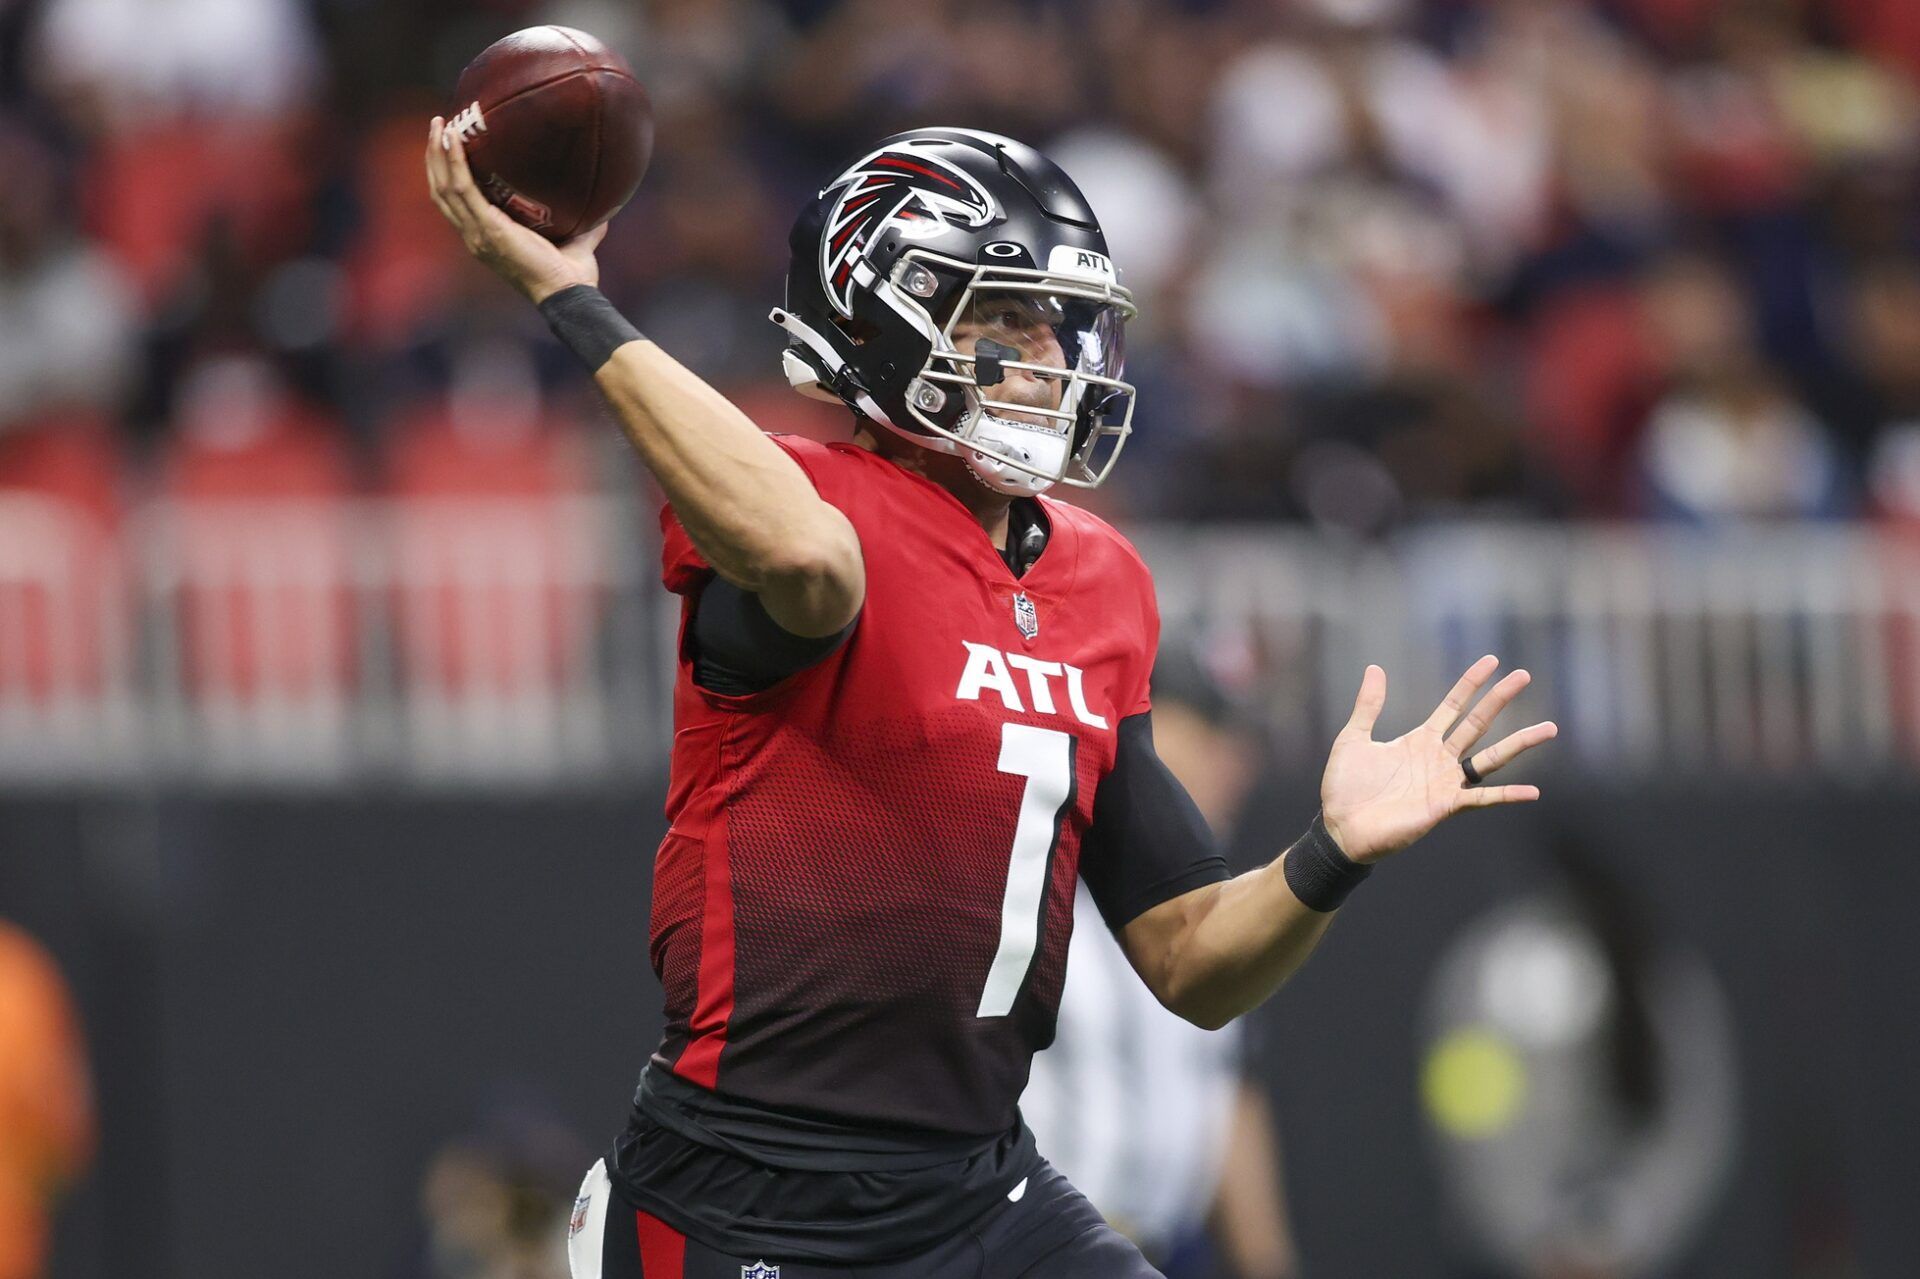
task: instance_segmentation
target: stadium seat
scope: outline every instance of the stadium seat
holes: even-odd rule
[[[580,439],[558,424],[508,415],[486,416],[436,405],[400,425],[386,459],[386,488],[393,500],[393,643],[417,759],[497,760],[551,758],[570,719],[565,704],[570,692],[591,701],[592,640],[603,604],[605,574]]]
[[[285,394],[254,362],[233,359],[201,370],[161,461],[159,489],[171,512],[159,531],[179,574],[170,596],[176,677],[208,735],[208,746],[239,767],[311,764],[310,752],[329,753],[343,745],[346,708],[356,680],[353,511],[348,447],[336,423]]]
[[[124,513],[120,493],[122,458],[106,422],[89,414],[60,414],[0,429],[0,713],[55,715],[89,714],[129,662],[128,611],[118,534]]]
[[[83,174],[84,220],[114,256],[149,306],[158,304],[179,284],[216,226],[247,263],[269,262],[301,246],[308,223],[307,204],[313,173],[290,135],[299,126],[283,121],[228,122],[218,127],[198,118],[117,132],[105,138]]]
[[[1588,514],[1615,514],[1623,498],[1616,481],[1652,392],[1656,375],[1644,335],[1639,300],[1630,288],[1595,287],[1567,295],[1551,304],[1532,326],[1526,365],[1526,409],[1533,431],[1533,447]]]
[[[363,142],[358,160],[358,182],[364,204],[362,234],[346,262],[349,284],[348,329],[356,340],[375,347],[399,346],[414,329],[446,308],[462,273],[473,270],[430,202],[420,197],[420,152],[424,133],[419,116],[408,114],[390,120]]]

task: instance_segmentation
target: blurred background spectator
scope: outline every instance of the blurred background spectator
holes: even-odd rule
[[[588,25],[627,51],[660,105],[660,151],[644,192],[602,251],[608,289],[652,335],[782,429],[839,431],[835,417],[782,392],[768,306],[778,298],[788,214],[850,151],[888,129],[942,119],[1005,130],[1056,150],[1109,221],[1118,260],[1145,304],[1129,352],[1143,392],[1132,463],[1096,502],[1119,513],[1199,519],[1284,518],[1369,535],[1446,513],[1717,518],[1741,514],[1804,518],[1912,507],[1913,332],[1920,331],[1919,23],[1874,0],[1213,0],[891,5],[860,0],[687,0],[374,4],[349,0],[19,0],[0,15],[0,159],[0,452],[24,452],[38,429],[106,420],[140,446],[190,431],[178,383],[207,358],[261,359],[313,425],[351,442],[359,482],[374,486],[395,457],[385,442],[450,392],[468,349],[524,345],[543,397],[563,367],[524,312],[474,273],[416,189],[421,126],[470,52],[509,26],[555,19]],[[551,417],[562,432],[582,429],[572,380]]]
[[[522,1104],[495,1108],[470,1133],[451,1139],[431,1157],[421,1190],[420,1206],[424,1238],[416,1262],[402,1269],[394,1279],[569,1279],[565,1244],[580,1168],[591,1161],[586,1148],[565,1123],[543,1110]]]

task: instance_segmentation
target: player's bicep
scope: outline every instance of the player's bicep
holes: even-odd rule
[[[1132,923],[1164,903],[1229,877],[1226,863],[1198,806],[1154,750],[1150,712],[1141,712],[1120,721],[1115,768],[1101,781],[1080,858],[1081,874],[1109,929],[1121,936]]]
[[[820,487],[820,477],[801,454],[798,444],[779,436],[766,435],[772,469],[789,472],[804,481],[804,496],[797,493],[755,522],[752,539],[762,548],[751,556],[742,556],[727,538],[723,527],[739,503],[722,503],[718,512],[692,504],[667,504],[661,512],[663,580],[668,589],[691,596],[714,577],[757,596],[769,614],[785,631],[806,638],[829,637],[845,629],[864,605],[866,578],[860,537],[851,518]]]
[[[786,631],[806,638],[830,637],[850,625],[864,604],[866,581],[860,538],[847,514],[822,499],[811,509],[808,536],[804,544],[791,547],[787,555],[774,561],[756,584],[758,595],[768,614]]]

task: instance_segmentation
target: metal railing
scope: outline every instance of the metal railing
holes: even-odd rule
[[[0,494],[0,785],[601,785],[660,767],[668,743],[675,600],[657,585],[652,524],[631,507],[601,499],[147,505],[115,531],[51,500]],[[1537,675],[1510,717],[1561,720],[1557,767],[1688,774],[1877,776],[1910,772],[1920,711],[1920,543],[1863,526],[1751,526],[1714,530],[1523,525],[1436,527],[1381,545],[1337,544],[1291,528],[1138,529],[1138,543],[1156,570],[1167,633],[1196,641],[1264,722],[1283,764],[1312,767],[1347,714],[1364,662],[1379,661],[1391,675],[1386,729],[1413,723],[1475,656],[1491,650]]]
[[[1283,758],[1302,766],[1317,760],[1348,714],[1364,663],[1377,660],[1389,671],[1389,710],[1382,727],[1406,726],[1436,702],[1460,671],[1486,651],[1533,672],[1536,680],[1508,714],[1514,724],[1554,717],[1562,726],[1561,764],[1625,771],[1777,775],[1808,770],[1859,777],[1909,768],[1920,698],[1920,550],[1899,536],[1864,527],[1809,525],[1744,526],[1707,531],[1659,526],[1502,525],[1435,527],[1381,547],[1337,547],[1302,534],[1261,529],[1185,536],[1156,530],[1143,536],[1169,630],[1230,637],[1249,653],[1250,684]]]

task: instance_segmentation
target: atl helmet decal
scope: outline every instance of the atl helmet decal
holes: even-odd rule
[[[857,163],[821,193],[840,189],[821,240],[820,274],[829,298],[841,314],[851,317],[852,267],[861,252],[891,223],[927,222],[957,224],[972,228],[986,227],[999,213],[989,192],[969,174],[934,155],[905,149],[882,149]]]

